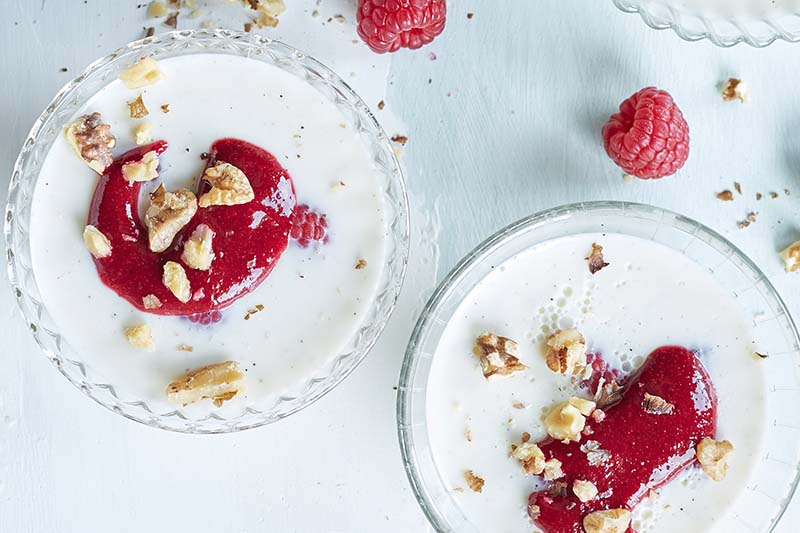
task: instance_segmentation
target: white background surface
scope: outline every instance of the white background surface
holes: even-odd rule
[[[594,199],[622,199],[650,203],[682,212],[722,232],[753,258],[774,282],[796,316],[800,310],[800,275],[784,274],[776,252],[800,236],[797,198],[800,194],[800,45],[776,44],[763,51],[740,47],[724,51],[706,43],[684,43],[671,33],[650,31],[638,18],[617,12],[607,0],[450,0],[447,31],[433,45],[418,52],[378,58],[356,43],[352,0],[286,0],[290,7],[276,30],[261,30],[311,53],[340,72],[373,107],[384,97],[388,108],[379,115],[390,135],[401,132],[410,138],[403,155],[420,243],[438,236],[438,272],[435,249],[417,246],[404,296],[384,339],[361,367],[336,390],[310,408],[276,425],[229,436],[199,437],[171,434],[134,424],[94,404],[62,378],[36,348],[6,287],[0,293],[0,320],[4,323],[0,364],[0,532],[139,532],[143,531],[388,532],[427,531],[427,525],[414,500],[400,462],[394,419],[395,389],[402,353],[421,297],[473,246],[500,227],[534,211],[569,202]],[[2,0],[0,187],[5,191],[14,159],[30,126],[57,90],[92,60],[142,35],[142,27],[152,25],[136,0]],[[651,83],[670,91],[683,109],[692,130],[692,156],[678,176],[661,181],[627,183],[602,150],[598,134],[605,119],[629,94]],[[244,13],[220,0],[209,0],[210,9],[200,19],[179,21],[179,28],[193,27],[208,19],[239,29]],[[753,104],[722,103],[716,85],[731,74],[741,76],[752,86]],[[777,531],[790,532],[800,528],[800,503],[795,502]],[[737,179],[745,194],[723,204],[713,196]],[[758,212],[758,222],[745,230],[734,224],[752,210]],[[321,24],[338,12],[348,21]]]

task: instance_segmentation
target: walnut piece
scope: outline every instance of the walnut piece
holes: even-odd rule
[[[367,265],[367,261],[365,259],[361,258],[362,259],[359,259],[354,268],[357,270],[365,269]]]
[[[87,225],[84,230],[83,235],[84,242],[87,248],[95,258],[100,259],[110,256],[112,251],[109,239],[93,225]]]
[[[211,399],[218,408],[223,402],[232,398],[243,388],[242,383],[244,375],[239,369],[239,364],[234,361],[225,361],[225,362],[209,365],[189,372],[179,377],[167,386],[167,395],[169,400],[184,406],[205,399]]]
[[[590,416],[594,411],[596,407],[596,403],[592,401],[580,398],[575,397],[571,397],[568,401],[569,404],[576,408],[586,417]]]
[[[142,145],[152,141],[152,125],[148,122],[142,122],[136,126],[133,130],[133,134],[136,145]]]
[[[158,176],[158,168],[159,162],[157,153],[154,151],[149,151],[143,155],[141,161],[125,163],[122,167],[123,178],[128,181],[133,182],[143,182],[152,180]]]
[[[642,408],[646,413],[655,415],[670,414],[674,413],[675,406],[658,396],[649,394],[650,393],[645,392],[642,402]]]
[[[734,197],[732,191],[726,189],[716,195],[716,198],[723,201],[733,201]]]
[[[577,329],[571,328],[570,329],[560,330],[550,336],[547,340],[548,349],[546,353],[546,360],[548,368],[552,371],[563,374],[579,374],[587,367],[586,352],[586,345],[583,336],[579,333]]]
[[[706,437],[699,442],[696,449],[696,456],[704,472],[715,481],[721,481],[726,476],[729,465],[729,461],[734,449],[733,445],[727,440],[719,441]]]
[[[623,397],[623,389],[617,382],[613,380],[605,384],[601,378],[601,381],[597,388],[595,399],[598,408],[602,409],[610,405],[617,403]]]
[[[512,451],[511,455],[523,464],[523,469],[526,474],[540,475],[544,471],[545,465],[545,456],[539,447],[535,444],[531,442],[525,442],[520,445],[515,447]]]
[[[184,303],[188,302],[191,297],[191,290],[189,281],[183,266],[173,261],[169,261],[164,264],[163,269],[162,282],[180,302]]]
[[[594,466],[600,465],[610,459],[610,453],[607,451],[601,448],[599,442],[590,440],[579,447],[581,451],[586,454],[589,465]]]
[[[611,509],[592,512],[584,517],[583,524],[586,533],[625,533],[630,525],[631,519],[631,514],[628,510],[622,509]]]
[[[200,197],[199,204],[201,208],[217,205],[237,205],[247,203],[254,199],[254,192],[246,175],[239,168],[227,163],[220,163],[206,169],[202,178],[211,184],[212,188]]]
[[[609,263],[605,262],[602,251],[603,251],[603,247],[596,243],[592,243],[592,250],[589,256],[586,257],[590,273],[594,275],[601,270],[609,265]]]
[[[568,402],[562,402],[554,407],[547,416],[544,421],[545,428],[548,434],[553,438],[562,442],[579,441],[581,432],[585,426],[585,418],[579,409]]]
[[[125,85],[129,89],[137,89],[154,84],[162,79],[162,74],[156,61],[151,57],[143,57],[131,66],[121,72],[119,78]]]
[[[598,493],[598,489],[592,482],[583,480],[574,480],[572,488],[573,492],[580,502],[585,503],[594,499]]]
[[[153,352],[155,349],[154,340],[150,326],[146,324],[139,325],[125,328],[124,333],[128,342],[131,346],[143,349],[149,352]]]
[[[215,257],[212,248],[212,243],[215,233],[211,228],[204,224],[200,224],[194,230],[190,236],[185,242],[181,256],[181,260],[189,266],[194,269],[205,271],[209,269]]]
[[[464,477],[470,489],[475,492],[481,493],[484,485],[485,484],[485,480],[478,476],[474,474],[473,470],[468,470],[464,473]]]
[[[64,131],[66,140],[78,157],[97,173],[102,175],[103,171],[114,161],[111,151],[116,145],[116,138],[110,134],[110,125],[102,123],[101,114],[96,112],[91,114],[82,116],[67,126]]]
[[[130,118],[138,119],[143,118],[150,114],[144,103],[141,93],[137,98],[128,102],[127,103],[129,110],[129,114]]]
[[[148,294],[142,298],[143,305],[145,309],[155,309],[161,307],[162,303],[159,298],[152,294]]]
[[[197,210],[197,201],[194,193],[187,189],[180,189],[174,192],[167,192],[162,183],[151,196],[151,202],[145,213],[144,220],[145,225],[148,229],[149,245],[151,251],[158,253],[165,251],[169,248],[178,232],[192,219]]]
[[[749,88],[746,83],[741,80],[734,78],[730,78],[724,82],[722,88],[722,97],[724,101],[731,101],[737,99],[742,103],[749,103],[751,100],[749,92]]]
[[[545,461],[543,473],[543,479],[550,481],[558,479],[565,476],[562,470],[562,464],[560,460],[556,459],[550,459]]]
[[[518,344],[514,341],[506,337],[498,336],[493,333],[487,333],[477,336],[473,350],[474,354],[479,358],[482,371],[485,378],[488,379],[494,376],[506,376],[526,369],[527,367],[519,362],[517,355],[518,351]]]
[[[167,8],[164,2],[153,0],[148,7],[147,16],[151,18],[158,18],[163,16],[167,14]]]
[[[780,252],[780,256],[784,262],[786,272],[794,272],[800,269],[800,241],[797,241]]]

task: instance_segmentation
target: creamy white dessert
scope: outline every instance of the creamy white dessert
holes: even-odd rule
[[[746,490],[749,477],[762,454],[767,392],[762,363],[756,356],[751,331],[752,319],[712,275],[682,254],[660,244],[621,234],[586,234],[546,241],[497,266],[468,294],[447,323],[433,358],[426,397],[427,425],[433,456],[452,498],[476,531],[499,533],[528,533],[537,529],[527,514],[528,495],[544,486],[540,478],[524,473],[519,462],[508,454],[511,444],[520,444],[524,432],[529,432],[533,443],[546,437],[544,416],[552,406],[573,396],[588,398],[589,394],[565,376],[550,371],[545,361],[546,339],[557,330],[575,327],[585,337],[589,353],[599,353],[613,367],[628,373],[636,370],[653,350],[664,345],[679,345],[697,351],[718,392],[717,438],[729,440],[736,447],[726,478],[715,482],[693,465],[640,504],[633,513],[633,528],[640,532],[702,532],[726,530],[716,528]],[[487,331],[517,340],[519,362],[528,368],[514,374],[486,379],[473,350],[476,337]],[[591,275],[585,260],[595,242],[601,244],[608,266]],[[480,493],[470,490],[464,474],[468,470],[485,481]]]
[[[60,332],[98,377],[114,385],[123,398],[139,398],[156,404],[166,401],[166,385],[187,370],[226,360],[236,360],[245,376],[246,392],[236,398],[237,408],[281,393],[318,372],[348,346],[373,302],[383,272],[387,232],[382,188],[365,142],[347,118],[312,86],[290,73],[258,61],[227,55],[195,54],[158,61],[162,78],[152,85],[131,89],[117,79],[100,90],[75,116],[99,111],[116,139],[115,156],[151,138],[168,140],[170,147],[160,158],[159,178],[144,184],[144,196],[163,182],[169,190],[192,186],[206,164],[200,157],[217,138],[233,137],[257,145],[273,154],[293,179],[298,204],[306,204],[327,217],[329,241],[302,248],[292,241],[264,283],[223,311],[220,322],[205,326],[180,317],[160,316],[138,311],[101,282],[82,236],[98,176],[79,159],[63,137],[56,140],[43,164],[33,202],[30,232],[34,270],[42,298]],[[146,323],[152,331],[154,350],[151,354],[127,343],[124,329]],[[140,119],[131,119],[128,104],[140,94],[150,114]],[[139,204],[142,211],[149,205],[146,199]]]

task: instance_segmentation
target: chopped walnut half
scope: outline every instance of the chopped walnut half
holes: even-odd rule
[[[566,475],[563,473],[561,460],[555,459],[550,459],[545,461],[543,473],[543,478],[549,481],[558,479]]]
[[[145,57],[140,59],[135,63],[120,73],[119,78],[125,85],[129,89],[135,89],[154,84],[162,79],[162,74],[156,61],[151,57]]]
[[[578,374],[582,372],[587,365],[585,340],[577,329],[571,328],[570,329],[560,330],[550,336],[547,340],[548,349],[546,353],[546,360],[548,368],[552,371],[563,374]]]
[[[579,447],[581,451],[586,454],[589,465],[594,466],[600,465],[610,459],[610,453],[602,448],[597,441],[590,440]]]
[[[197,210],[197,201],[195,195],[187,189],[180,189],[174,192],[168,192],[162,183],[155,192],[151,194],[151,203],[145,213],[144,220],[145,225],[148,229],[149,242],[150,250],[157,253],[167,250],[172,243],[175,236],[193,217]]]
[[[464,473],[464,477],[470,489],[475,492],[481,493],[485,483],[484,479],[474,474],[473,470],[468,470]]]
[[[487,333],[477,336],[473,350],[474,354],[480,359],[480,364],[485,378],[488,379],[494,376],[504,376],[524,370],[528,367],[519,362],[517,355],[518,351],[518,344],[509,338],[498,336],[492,333]]]
[[[525,442],[511,450],[511,455],[523,464],[523,469],[526,474],[540,475],[544,471],[545,465],[545,456],[539,447],[535,444],[531,442]]]
[[[598,495],[598,489],[592,482],[584,480],[574,480],[572,488],[575,495],[580,501],[584,503],[592,500]]]
[[[116,138],[110,134],[110,125],[102,123],[101,114],[96,112],[91,114],[82,116],[67,126],[64,131],[65,137],[68,143],[81,160],[85,162],[91,169],[100,175],[114,160],[111,151],[116,145]]]
[[[623,509],[611,509],[592,512],[584,517],[583,524],[586,533],[624,533],[627,531],[631,521],[631,515],[630,511]]]
[[[602,251],[603,251],[603,247],[596,243],[592,243],[592,250],[590,254],[586,259],[587,260],[589,269],[591,274],[594,274],[598,272],[609,265],[609,263],[605,262]]]
[[[733,445],[727,440],[719,441],[706,437],[699,442],[696,449],[696,456],[704,472],[715,481],[721,481],[726,476],[729,465],[729,461],[734,449]]]
[[[583,430],[585,426],[585,418],[579,409],[568,402],[562,402],[554,407],[547,416],[544,421],[545,428],[548,434],[554,439],[565,442],[580,440],[580,434]]]
[[[242,382],[244,375],[239,369],[239,363],[232,361],[225,362],[209,365],[189,372],[179,377],[167,386],[167,395],[169,400],[182,405],[187,405],[205,399],[211,399],[218,408],[223,402],[232,398],[242,389]]]
[[[162,303],[159,298],[152,294],[148,294],[142,298],[143,305],[145,309],[155,309],[161,307]]]
[[[83,235],[84,242],[87,248],[95,258],[100,259],[110,256],[112,251],[109,239],[93,225],[87,225],[84,230]]]
[[[151,131],[152,127],[149,122],[142,122],[136,126],[133,130],[133,134],[136,145],[142,145],[152,141],[153,140]]]
[[[149,352],[153,352],[155,349],[154,341],[151,329],[149,325],[143,324],[138,326],[129,327],[124,330],[124,333],[128,342],[131,346],[143,349]]]
[[[141,93],[137,98],[128,102],[127,103],[129,110],[129,114],[130,118],[138,119],[143,118],[149,114],[148,110],[142,99]]]
[[[163,271],[162,282],[180,302],[184,303],[188,302],[191,297],[191,292],[190,283],[183,267],[179,264],[173,261],[169,261],[164,264]]]
[[[749,103],[751,100],[749,93],[749,88],[747,84],[741,80],[734,78],[730,78],[724,82],[722,88],[722,97],[724,101],[731,101],[737,99],[742,103]]]
[[[199,198],[199,205],[203,208],[215,205],[237,205],[247,203],[254,199],[254,192],[246,175],[239,168],[227,163],[220,163],[206,169],[203,178],[213,187]]]
[[[154,151],[149,151],[143,155],[141,161],[125,163],[122,167],[123,178],[128,181],[133,182],[143,182],[152,180],[158,176],[158,168],[159,162],[157,153]]]
[[[661,397],[645,392],[642,401],[642,408],[646,413],[655,415],[670,414],[674,413],[675,406],[665,400]]]
[[[780,252],[780,256],[783,260],[785,265],[785,272],[794,272],[800,269],[800,241],[797,241]]]
[[[181,257],[182,261],[192,268],[205,271],[209,269],[215,256],[212,250],[212,243],[215,233],[211,228],[204,224],[200,224],[193,231],[188,240],[185,241],[183,251]]]

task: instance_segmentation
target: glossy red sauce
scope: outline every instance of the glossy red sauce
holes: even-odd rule
[[[92,200],[88,222],[98,228],[111,241],[112,251],[110,257],[94,260],[102,282],[141,311],[163,315],[190,315],[224,308],[254,289],[267,278],[288,244],[292,215],[296,202],[293,185],[289,174],[269,152],[244,141],[228,138],[215,141],[209,151],[208,165],[225,161],[241,169],[248,178],[255,194],[255,200],[242,205],[200,207],[192,220],[178,233],[171,248],[160,254],[150,251],[147,231],[139,217],[140,183],[126,181],[120,172],[124,163],[138,160],[151,149],[162,154],[167,148],[167,142],[160,141],[133,149],[114,161],[99,181]],[[193,270],[180,260],[184,240],[200,224],[206,224],[214,231],[213,246],[215,257],[208,271]],[[172,260],[183,265],[189,279],[193,296],[187,303],[181,303],[162,283],[163,264]],[[151,293],[160,299],[162,306],[155,309],[144,309],[142,298]],[[198,198],[208,186],[198,180],[196,193]]]
[[[582,521],[584,516],[596,510],[624,508],[631,510],[651,491],[668,482],[683,469],[695,461],[695,446],[703,437],[714,437],[716,430],[716,393],[708,374],[700,361],[692,351],[678,346],[664,346],[652,352],[637,373],[628,378],[622,399],[604,409],[606,416],[600,423],[587,417],[588,435],[581,435],[581,441],[567,444],[549,439],[538,443],[546,459],[556,458],[561,461],[565,476],[558,480],[567,483],[566,496],[545,491],[532,493],[529,498],[530,506],[538,506],[538,516],[534,520],[545,533],[583,533]],[[658,396],[675,406],[672,414],[649,414],[641,407],[645,392]],[[582,504],[572,492],[573,480],[585,480],[594,483],[599,492],[597,498]],[[608,453],[608,459],[601,464],[591,465],[581,447],[591,440]]]

